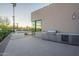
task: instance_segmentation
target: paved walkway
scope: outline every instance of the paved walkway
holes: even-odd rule
[[[26,35],[25,37],[24,33],[17,33],[19,32],[12,34],[12,35],[8,44],[3,54],[5,56],[58,56],[56,55],[60,56],[64,56],[63,55],[67,56],[71,55],[75,56],[73,55],[78,55],[79,57],[79,46],[75,46],[64,44],[54,42],[42,40],[37,38],[32,37],[34,36]]]
[[[1,42],[0,43],[0,56],[2,56],[7,45],[11,37],[11,34],[10,34]]]

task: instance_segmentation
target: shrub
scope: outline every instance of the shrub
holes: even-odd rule
[[[1,30],[0,33],[0,42],[7,36],[9,36],[7,35],[13,31],[10,30]]]

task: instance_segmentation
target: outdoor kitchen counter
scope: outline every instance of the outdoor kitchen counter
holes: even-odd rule
[[[79,45],[79,34],[71,33],[58,33],[56,34],[57,38],[57,41],[60,42],[66,43],[74,45]]]

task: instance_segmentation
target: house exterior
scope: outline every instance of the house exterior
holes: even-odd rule
[[[36,23],[34,24],[37,24],[37,22],[40,23],[40,27],[42,30],[43,31],[56,30],[60,32],[64,32],[75,33],[79,33],[79,4],[77,3],[55,3],[51,4],[45,7],[35,11],[31,13],[31,20]],[[34,28],[36,29],[38,27],[35,26]],[[38,22],[39,21],[41,22]]]

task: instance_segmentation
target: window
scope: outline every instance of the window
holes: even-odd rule
[[[32,31],[37,32],[41,31],[42,29],[42,21],[40,20],[34,20],[36,21],[32,21]]]
[[[36,31],[41,31],[42,29],[41,20],[37,20],[36,23]]]

